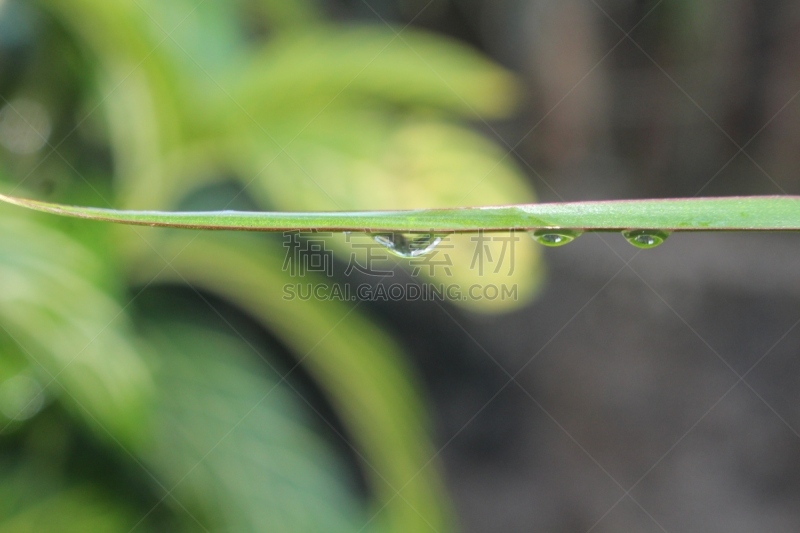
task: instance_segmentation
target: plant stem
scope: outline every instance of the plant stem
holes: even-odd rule
[[[341,231],[435,233],[463,233],[485,231],[529,230],[553,228],[567,228],[585,231],[617,231],[629,229],[645,229],[671,231],[773,231],[800,230],[800,196],[739,197],[552,203],[395,211],[334,212],[249,212],[237,211],[189,212],[125,211],[99,208],[70,206],[0,195],[0,200],[31,209],[66,216],[126,224],[196,229],[259,231]]]

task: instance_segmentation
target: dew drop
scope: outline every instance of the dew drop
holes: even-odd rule
[[[629,231],[624,231],[623,235],[628,242],[634,246],[641,249],[649,249],[658,246],[664,242],[670,234],[668,232],[657,230],[633,230]]]
[[[577,230],[559,229],[541,229],[531,232],[531,236],[536,242],[549,247],[556,247],[565,245],[571,242],[581,235],[583,233]]]
[[[374,240],[386,248],[392,253],[397,256],[407,258],[418,257],[430,252],[441,242],[442,238],[432,233],[428,234],[379,233],[381,234],[371,234]]]

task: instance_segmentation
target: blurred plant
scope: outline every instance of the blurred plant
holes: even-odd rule
[[[452,528],[420,395],[396,343],[353,305],[336,302],[282,300],[281,287],[291,279],[281,268],[282,244],[266,236],[199,236],[191,233],[97,226],[77,221],[53,220],[0,207],[0,512],[0,531],[222,530],[227,531],[442,531]],[[10,190],[27,190],[54,200],[129,208],[170,209],[195,205],[290,210],[413,208],[533,201],[533,194],[501,150],[453,120],[500,117],[511,109],[517,88],[508,74],[461,45],[417,31],[381,26],[340,26],[324,23],[314,2],[146,0],[7,0],[0,4],[0,177]],[[532,241],[518,248],[512,282],[518,285],[521,304],[534,293],[540,275]],[[343,426],[330,426],[295,378],[297,365],[315,382]],[[208,305],[212,296],[230,303],[278,341],[271,345],[247,330],[247,321]],[[364,498],[331,438],[348,443],[368,484]],[[452,276],[461,285],[474,283],[473,273],[456,257]],[[510,302],[467,303],[479,311],[499,311]],[[455,243],[454,255],[472,254],[468,241]],[[189,303],[178,301],[179,286],[196,297]],[[281,366],[281,350],[292,353],[294,364]],[[220,194],[230,182],[238,183],[235,195]]]

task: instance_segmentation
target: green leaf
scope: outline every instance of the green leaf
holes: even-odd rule
[[[191,73],[198,82],[209,83],[209,74],[215,77],[224,77],[229,73],[231,66],[231,58],[241,54],[245,48],[245,40],[239,27],[239,16],[237,2],[212,0],[197,2],[190,0],[173,0],[166,2],[155,0],[136,0],[137,7],[145,16],[146,23],[142,25],[149,31],[149,40],[155,47],[159,42],[172,59],[171,64],[182,67],[183,73]]]
[[[239,211],[191,212],[122,211],[98,208],[69,206],[0,195],[0,200],[27,208],[59,215],[125,224],[197,229],[215,229],[257,231],[318,230],[322,231],[415,232],[465,233],[483,231],[498,231],[567,228],[588,231],[618,231],[628,229],[649,229],[671,231],[697,231],[800,230],[800,196],[782,196],[673,199],[531,204],[503,206],[387,211],[304,213],[300,212],[249,212]]]
[[[140,190],[157,189],[162,178],[158,173],[164,153],[179,145],[184,134],[180,118],[198,86],[197,65],[188,58],[164,32],[180,29],[179,21],[153,20],[137,0],[35,0],[35,5],[59,22],[83,53],[91,68],[87,78],[94,91],[93,99],[86,103],[86,112],[79,120],[84,121],[102,106],[108,123],[109,142],[114,158],[115,177],[121,190],[134,195]],[[183,17],[192,15],[192,6],[186,9]],[[168,26],[163,31],[156,22]],[[203,75],[205,86],[210,84]]]
[[[0,213],[0,331],[17,345],[17,351],[25,355],[31,368],[37,372],[40,381],[66,405],[90,424],[101,437],[129,443],[140,437],[142,424],[147,415],[152,385],[150,374],[132,339],[128,318],[121,306],[97,282],[107,277],[105,267],[99,258],[70,236],[25,216],[2,209]]]
[[[350,305],[335,301],[284,299],[284,285],[298,281],[282,271],[282,258],[266,249],[261,239],[228,239],[224,241],[209,235],[194,236],[174,232],[157,245],[158,253],[130,266],[135,281],[146,283],[153,280],[187,284],[222,296],[261,321],[277,338],[293,352],[324,390],[352,438],[352,444],[364,461],[364,470],[376,499],[374,503],[375,523],[394,533],[429,530],[429,523],[440,532],[450,531],[451,526],[447,503],[438,473],[435,451],[427,435],[427,424],[422,401],[399,349],[382,331]],[[321,279],[306,277],[302,283],[323,283]],[[167,258],[173,268],[163,269],[163,258]]]
[[[83,533],[89,531],[97,533],[116,533],[126,531],[134,525],[130,510],[122,509],[104,500],[104,496],[97,491],[87,488],[75,488],[24,507],[10,517],[0,517],[0,533],[37,533],[45,531],[53,533]]]
[[[159,395],[153,429],[154,441],[144,454],[148,464],[181,503],[201,520],[207,519],[211,530],[245,532],[274,531],[303,533],[309,531],[354,532],[365,522],[365,512],[339,463],[320,436],[312,430],[306,405],[259,357],[270,357],[260,349],[258,354],[232,332],[222,333],[191,320],[149,312],[144,334],[158,354],[156,379]]]
[[[294,0],[290,2],[283,0],[244,0],[243,2],[239,1],[252,11],[261,15],[266,21],[269,26],[281,29],[309,24],[318,19],[320,14],[320,8],[318,0]]]
[[[53,471],[50,464],[37,462],[29,458],[11,461],[4,457],[0,466],[0,533],[37,533],[45,531],[55,533],[83,533],[89,531],[99,533],[116,533],[130,530],[136,523],[134,510],[97,487],[82,483],[76,483],[64,478],[62,473]]]
[[[478,119],[490,119],[505,116],[513,109],[520,91],[516,81],[510,73],[462,44],[425,32],[380,26],[347,27],[317,26],[308,31],[286,34],[272,40],[262,53],[253,59],[250,66],[228,91],[231,97],[256,118],[273,118],[300,113],[311,118],[331,105],[354,104],[364,106],[366,99],[378,102],[405,105],[416,108],[436,108]]]

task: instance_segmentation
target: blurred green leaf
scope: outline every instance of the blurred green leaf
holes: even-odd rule
[[[264,250],[260,240],[175,236],[163,241],[152,232],[114,231],[115,239],[94,238],[79,225],[45,226],[38,218],[0,210],[0,349],[4,349],[0,378],[19,376],[35,368],[43,384],[54,374],[63,390],[58,399],[104,434],[143,454],[159,481],[172,487],[204,524],[219,530],[341,531],[357,531],[365,522],[383,532],[447,530],[452,525],[426,428],[423,403],[395,344],[352,306],[336,302],[286,301],[281,291],[287,281],[275,246]],[[110,147],[116,206],[170,209],[204,183],[238,176],[261,208],[288,210],[421,208],[534,201],[533,194],[503,150],[448,118],[479,120],[506,116],[521,92],[511,74],[460,43],[419,31],[377,25],[344,27],[321,23],[315,0],[285,1],[35,0],[46,16],[45,32],[59,36],[42,49],[68,47],[76,68],[55,87],[32,81],[65,116],[76,111],[62,103],[64,86],[83,76],[74,97],[85,100],[73,127],[101,108],[109,125],[94,141]],[[126,313],[113,296],[122,292],[122,273],[114,267],[127,268],[142,285],[156,278],[196,286],[224,297],[259,320],[307,367],[343,420],[368,477],[373,501],[365,517],[324,443],[311,432],[304,407],[255,360],[240,340],[189,326],[190,314],[171,322],[156,313],[147,320],[146,343],[132,333]],[[527,295],[536,287],[540,273],[533,244],[527,241],[518,252],[516,280]],[[231,417],[255,405],[272,386],[276,388],[229,434]],[[75,516],[93,516],[91,497],[69,500],[69,485],[62,500],[85,506]],[[75,156],[67,180],[83,172],[84,157]],[[453,254],[471,254],[470,247],[458,245]],[[458,283],[469,283],[471,273],[459,272]],[[140,354],[155,349],[147,367]],[[83,193],[71,193],[70,200],[80,204]],[[152,437],[147,447],[139,439],[144,433]],[[84,530],[104,530],[101,522]]]
[[[13,466],[4,465],[0,479],[0,533],[84,533],[90,531],[94,533],[117,533],[130,530],[135,524],[134,515],[128,507],[113,500],[95,488],[87,485],[75,485],[53,476],[51,471],[26,463]]]
[[[182,65],[185,73],[194,73],[196,81],[207,84],[209,75],[220,76],[230,71],[232,66],[230,60],[243,52],[246,44],[239,28],[239,2],[231,1],[207,0],[200,2],[189,0],[171,0],[167,2],[156,0],[136,0],[134,3],[145,16],[145,25],[149,31],[151,44],[161,43],[161,47],[169,56],[173,65]]]
[[[56,392],[64,403],[96,429],[100,436],[129,443],[141,436],[141,426],[146,419],[152,388],[150,373],[130,336],[130,326],[124,309],[97,283],[106,278],[105,265],[85,247],[66,234],[37,222],[35,218],[0,209],[0,309],[0,327],[3,333],[13,340],[47,388]]]
[[[320,16],[319,4],[318,0],[294,0],[290,2],[283,0],[239,0],[249,12],[253,12],[261,16],[269,27],[282,29],[289,27],[303,26],[318,20]]]
[[[266,366],[243,340],[171,316],[150,313],[144,333],[158,355],[157,381],[159,393],[154,429],[155,441],[146,453],[147,461],[182,504],[207,516],[209,528],[216,531],[280,531],[285,533],[315,531],[348,532],[357,530],[365,521],[364,514],[343,472],[325,444],[310,428],[306,406],[284,382]]]
[[[399,350],[383,332],[349,305],[334,301],[308,301],[284,299],[283,286],[297,281],[284,274],[278,254],[266,250],[259,239],[229,239],[225,241],[204,235],[173,234],[158,245],[159,256],[130,265],[134,279],[142,282],[153,279],[186,284],[223,296],[261,321],[292,351],[325,391],[353,439],[353,444],[365,463],[364,469],[376,498],[374,503],[375,523],[392,532],[427,531],[431,526],[438,531],[449,531],[450,520],[439,480],[434,450],[427,436],[427,425],[418,391],[412,382]],[[161,269],[162,257],[169,259],[172,269]],[[324,282],[312,277],[303,279],[303,283]]]
[[[117,0],[110,2],[103,0],[35,0],[37,5],[63,27],[75,40],[92,68],[87,74],[93,87],[87,115],[79,118],[83,120],[102,109],[109,126],[109,141],[114,160],[117,186],[123,194],[135,196],[140,190],[149,191],[158,196],[162,177],[159,171],[164,154],[177,148],[185,134],[182,117],[186,113],[183,109],[198,82],[197,65],[184,60],[177,61],[176,46],[156,23],[165,21],[154,20],[135,0]],[[190,7],[183,17],[192,15]],[[170,30],[177,29],[177,21]]]
[[[94,533],[117,533],[128,530],[133,524],[129,513],[124,513],[104,501],[103,496],[90,489],[73,489],[26,507],[5,520],[0,520],[0,533],[37,533],[45,531],[53,533],[84,533],[90,531]]]
[[[491,119],[507,115],[515,105],[519,89],[514,78],[506,71],[469,48],[446,38],[415,30],[372,25],[348,27],[316,26],[307,31],[297,31],[272,39],[262,52],[256,55],[240,77],[227,81],[236,83],[218,98],[233,100],[266,127],[270,127],[271,120],[293,115],[310,119],[331,106],[368,107],[372,105],[401,105],[413,108],[431,108],[459,114],[471,119]],[[306,121],[300,120],[292,134],[297,134]]]

